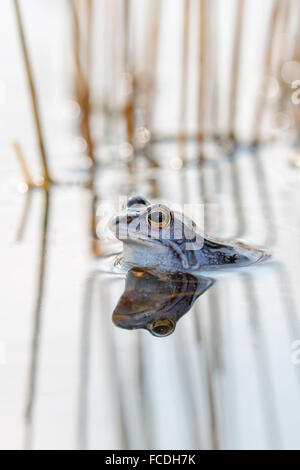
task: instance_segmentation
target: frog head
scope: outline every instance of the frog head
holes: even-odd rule
[[[182,269],[189,269],[192,251],[200,250],[203,244],[203,237],[200,231],[192,220],[182,213],[171,210],[167,205],[158,203],[153,204],[141,196],[133,196],[127,200],[126,209],[112,219],[110,226],[115,235],[124,245],[123,255],[126,262],[130,265],[148,267],[158,267],[165,270],[174,271]]]

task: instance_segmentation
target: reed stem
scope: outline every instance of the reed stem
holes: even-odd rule
[[[244,0],[237,0],[237,9],[235,27],[234,41],[233,48],[233,56],[231,76],[230,105],[229,118],[229,137],[234,140],[236,139],[236,127],[235,129],[237,110],[237,104],[238,90],[240,70],[241,54],[241,42],[243,27],[244,5]]]
[[[38,142],[39,147],[42,166],[43,170],[44,184],[48,186],[51,182],[48,168],[47,157],[45,148],[44,139],[41,126],[41,122],[36,91],[33,77],[31,64],[30,60],[25,36],[24,31],[22,19],[18,0],[14,0],[14,4],[15,12],[17,23],[18,32],[21,44],[22,51],[25,67],[28,84],[31,98],[31,103]]]
[[[180,121],[179,144],[180,152],[183,163],[187,162],[186,161],[186,152],[187,118],[187,92],[188,70],[188,52],[189,40],[190,18],[190,0],[185,0],[184,4],[183,25],[183,44],[181,66],[181,82],[180,105]]]
[[[274,45],[274,35],[276,30],[278,26],[278,22],[280,11],[281,1],[277,0],[274,5],[269,27],[267,34],[267,41],[265,50],[265,54],[264,58],[262,80],[260,86],[260,96],[255,113],[254,123],[253,138],[253,144],[257,145],[260,139],[261,126],[266,104],[266,100],[265,93],[263,89],[264,80],[266,76],[271,75],[272,69],[272,61]]]
[[[81,107],[82,115],[80,126],[81,133],[87,144],[88,154],[95,166],[96,161],[90,123],[91,108],[89,76],[91,46],[91,31],[92,7],[93,5],[91,0],[87,1],[87,30],[88,30],[86,46],[87,55],[86,60],[86,71],[84,71],[83,61],[81,55],[82,37],[79,19],[78,11],[74,0],[72,0],[71,4],[74,26],[74,53],[76,68],[76,87],[77,99]]]
[[[19,163],[21,170],[23,174],[24,180],[28,187],[29,188],[34,187],[34,184],[30,174],[30,172],[25,159],[24,155],[20,146],[18,142],[17,141],[13,141],[13,147]]]
[[[201,166],[204,162],[203,146],[202,146],[205,135],[205,129],[204,131],[205,121],[205,109],[206,73],[206,12],[206,0],[200,0],[199,7],[199,63],[198,94],[198,98],[199,102],[198,107],[198,130],[199,152],[199,162]]]

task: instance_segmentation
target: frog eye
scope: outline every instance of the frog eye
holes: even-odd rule
[[[176,324],[173,320],[167,319],[159,319],[161,320],[154,321],[149,327],[150,332],[155,336],[158,337],[164,337],[169,335],[174,332]]]
[[[149,225],[156,228],[163,228],[169,225],[171,221],[171,213],[167,210],[163,208],[154,208],[148,213],[147,218]]]

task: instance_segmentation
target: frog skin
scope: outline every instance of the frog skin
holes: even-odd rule
[[[203,233],[191,219],[179,212],[171,211],[165,204],[152,204],[141,196],[133,196],[128,199],[126,210],[113,218],[110,223],[110,228],[118,239],[123,242],[123,263],[128,266],[155,268],[165,271],[197,271],[218,270],[225,267],[246,266],[260,261],[270,256],[264,250],[257,248],[252,248],[240,241],[232,243],[218,240]]]
[[[190,310],[197,298],[213,285],[214,281],[209,278],[185,272],[163,272],[150,269],[137,267],[129,270],[126,276],[125,289],[113,313],[113,321],[116,326],[126,329],[145,329],[155,336],[160,337],[167,336],[174,332],[177,321],[186,313]]]

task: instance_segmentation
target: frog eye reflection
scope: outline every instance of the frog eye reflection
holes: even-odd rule
[[[169,225],[171,221],[171,216],[170,212],[165,209],[159,208],[155,208],[150,211],[147,216],[149,225],[150,225],[156,228],[163,228]]]
[[[175,328],[176,325],[174,321],[167,319],[162,319],[160,320],[155,321],[150,325],[149,329],[152,334],[157,337],[164,337],[169,335],[174,332]]]

